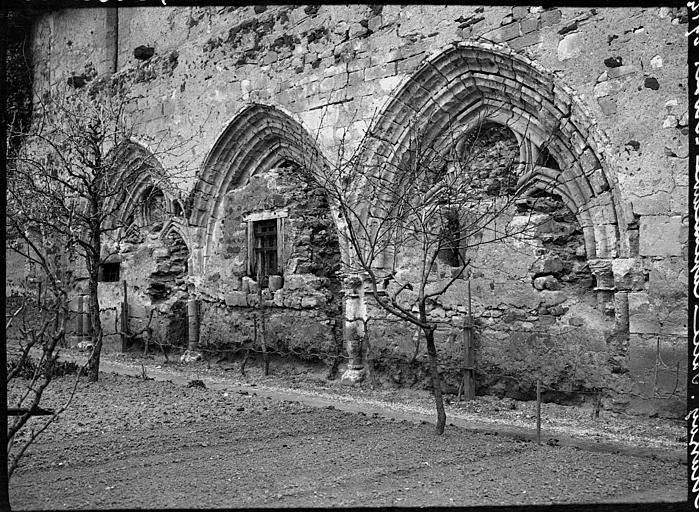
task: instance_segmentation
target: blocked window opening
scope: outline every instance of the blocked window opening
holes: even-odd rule
[[[261,279],[260,285],[263,287],[268,287],[269,276],[278,274],[278,260],[277,256],[278,248],[277,237],[278,239],[277,219],[271,219],[269,220],[262,220],[253,222],[253,277],[260,275]]]
[[[155,257],[156,269],[150,276],[147,292],[153,303],[166,301],[186,291],[186,279],[188,272],[189,249],[181,236],[176,230],[172,230],[162,238],[163,247],[166,251],[159,252]]]
[[[101,265],[101,277],[100,281],[105,282],[118,282],[120,278],[120,263],[116,262],[117,263],[105,263]]]
[[[507,195],[515,193],[518,176],[516,171],[520,161],[520,145],[512,131],[507,126],[486,122],[462,138],[455,146],[456,154],[460,170],[471,178],[474,188],[482,189],[488,196]]]

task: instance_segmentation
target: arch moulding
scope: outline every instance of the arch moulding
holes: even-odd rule
[[[521,156],[526,165],[519,184],[528,188],[546,188],[560,195],[576,217],[584,232],[586,250],[589,260],[636,256],[637,249],[631,241],[614,169],[606,159],[606,136],[595,127],[594,121],[583,104],[566,85],[537,63],[502,46],[482,43],[456,43],[427,59],[414,74],[402,82],[385,106],[370,132],[382,135],[382,140],[370,143],[364,151],[368,160],[377,155],[393,163],[401,157],[401,148],[406,147],[411,127],[419,126],[426,139],[425,144],[438,146],[473,129],[487,121],[504,125],[511,129],[520,143]],[[560,170],[537,166],[536,162],[541,150],[546,150],[559,164]]]
[[[290,114],[275,106],[259,104],[251,104],[242,109],[225,128],[206,157],[193,190],[190,195],[186,209],[190,223],[198,232],[195,237],[198,247],[198,271],[203,275],[208,260],[220,234],[221,220],[224,215],[225,197],[227,192],[247,181],[253,174],[263,172],[278,166],[283,162],[289,161],[310,171],[320,170],[327,162],[315,140],[299,121],[293,118]]]

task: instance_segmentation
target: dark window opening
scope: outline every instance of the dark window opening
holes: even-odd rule
[[[177,216],[181,216],[185,213],[179,201],[174,201],[173,204],[173,214]]]
[[[279,165],[278,167],[288,172],[294,172],[298,170],[299,166],[294,162],[290,160],[283,160]]]
[[[442,213],[441,244],[441,248],[439,252],[439,259],[444,263],[453,267],[461,266],[460,247],[461,230],[457,211],[450,210]]]
[[[277,247],[277,219],[265,220],[253,222],[253,276],[256,280],[259,274],[261,281],[259,284],[263,288],[268,286],[269,276],[278,274]]]
[[[537,161],[537,165],[561,171],[560,168],[556,160],[550,155],[549,151],[545,148],[541,148]]]
[[[101,281],[106,282],[115,282],[119,281],[120,277],[120,263],[106,263],[102,264],[101,269]]]
[[[144,207],[144,219],[147,225],[163,222],[165,217],[165,200],[163,192],[155,187],[151,187],[145,194]]]

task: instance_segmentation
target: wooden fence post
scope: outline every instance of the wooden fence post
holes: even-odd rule
[[[537,396],[536,423],[536,430],[537,444],[541,446],[541,383],[540,379],[537,379],[537,385],[536,392]]]
[[[266,326],[265,309],[262,294],[262,282],[261,263],[258,264],[257,282],[258,306],[259,309],[260,323],[261,347],[262,351],[264,366],[264,374],[266,377],[269,373],[269,357],[266,344]]]
[[[464,363],[462,382],[459,391],[457,399],[461,400],[461,391],[463,390],[465,400],[471,400],[475,398],[475,367],[473,343],[473,324],[471,304],[471,287],[469,278],[468,283],[468,316],[463,335],[463,359]]]
[[[121,330],[120,334],[121,338],[121,352],[126,352],[127,348],[128,338],[128,330],[129,326],[128,315],[128,299],[127,284],[126,280],[123,280],[123,300],[121,306]]]

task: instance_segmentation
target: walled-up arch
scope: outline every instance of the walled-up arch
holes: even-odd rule
[[[501,124],[510,128],[520,142],[522,160],[528,164],[522,170],[520,185],[529,189],[545,188],[559,195],[576,216],[584,232],[588,259],[629,256],[632,251],[614,174],[603,157],[602,136],[597,131],[581,103],[564,84],[531,60],[491,44],[459,43],[428,59],[415,74],[405,81],[387,103],[371,131],[382,136],[365,148],[367,158],[376,157],[394,162],[401,157],[401,148],[407,147],[412,127],[418,125],[426,147],[445,145],[486,122]],[[559,164],[551,168],[537,165],[543,151]]]
[[[188,248],[191,246],[191,237],[186,223],[180,218],[170,218],[165,223],[160,233],[159,238],[163,240],[174,236],[182,239]]]
[[[114,221],[119,224],[124,225],[129,217],[141,214],[142,207],[153,191],[165,201],[169,194],[164,194],[165,172],[155,155],[139,143],[128,141],[115,150],[114,158],[116,171],[115,188],[118,192],[107,199],[106,211],[112,211],[114,215]]]
[[[199,179],[190,197],[189,204],[189,217],[191,224],[203,230],[200,241],[206,255],[210,254],[223,214],[226,193],[237,186],[246,182],[253,173],[259,173],[283,165],[291,165],[313,171],[321,168],[326,162],[314,140],[305,128],[288,114],[273,106],[258,104],[252,104],[244,109],[229,123],[205,159]]]

